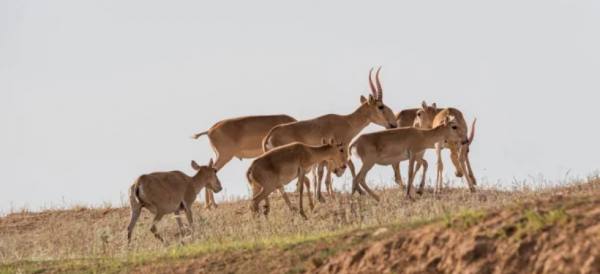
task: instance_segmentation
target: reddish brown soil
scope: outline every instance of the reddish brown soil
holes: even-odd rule
[[[590,197],[573,197],[566,199],[560,195],[546,201],[517,206],[501,211],[493,212],[483,217],[471,215],[405,232],[394,233],[380,240],[369,242],[345,252],[338,253],[315,271],[317,273],[600,273],[600,196]]]

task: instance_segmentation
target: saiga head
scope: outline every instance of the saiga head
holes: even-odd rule
[[[221,192],[222,188],[220,181],[217,175],[217,170],[213,166],[213,162],[212,157],[207,166],[199,166],[193,159],[191,163],[192,168],[198,172],[194,176],[194,178],[199,180],[204,183],[206,187],[210,189],[216,193]]]
[[[424,129],[430,129],[432,128],[434,119],[437,114],[437,108],[436,103],[434,103],[430,106],[429,107],[425,101],[423,101],[422,104],[421,108],[417,111],[415,121],[414,119],[413,127]]]
[[[348,155],[347,147],[342,142],[336,143],[332,137],[327,141],[324,137],[322,140],[322,144],[329,147],[331,158],[329,159],[333,164],[335,168],[335,174],[343,174],[346,168],[346,164],[348,161],[349,153]],[[342,175],[337,175],[340,176]]]
[[[396,118],[392,110],[382,102],[382,90],[381,85],[379,79],[379,73],[381,67],[377,70],[375,78],[376,80],[377,90],[374,86],[371,77],[372,72],[373,68],[369,71],[369,83],[371,88],[372,94],[369,94],[368,99],[363,96],[360,97],[361,104],[365,104],[368,105],[369,112],[368,116],[370,121],[374,123],[382,126],[388,129],[391,128],[395,128],[398,126]]]
[[[445,116],[441,126],[445,127],[447,130],[446,136],[445,136],[447,141],[456,142],[458,142],[464,145],[469,143],[469,138],[468,138],[465,130],[461,128],[459,124],[456,121],[455,116],[451,115],[447,115],[449,116]]]

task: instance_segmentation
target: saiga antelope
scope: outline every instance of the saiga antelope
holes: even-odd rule
[[[414,200],[411,190],[415,175],[414,163],[417,162],[423,166],[425,175],[428,165],[423,158],[425,150],[435,144],[446,140],[460,142],[464,144],[468,143],[467,137],[453,116],[445,116],[443,120],[439,125],[432,129],[420,129],[412,127],[407,127],[387,130],[365,134],[357,138],[355,142],[351,144],[350,151],[361,160],[362,164],[361,169],[353,180],[353,192],[357,188],[359,183],[377,202],[379,200],[378,196],[366,185],[365,180],[367,173],[375,164],[382,165],[390,165],[405,160],[409,160],[409,176],[406,195],[410,200]],[[423,176],[420,186],[420,190],[424,187],[425,181],[425,176]]]
[[[342,143],[338,143],[332,138],[327,141],[323,137],[320,146],[312,146],[297,142],[292,143],[275,148],[254,160],[247,171],[246,175],[248,182],[253,190],[251,208],[254,215],[258,212],[258,206],[261,200],[265,199],[265,209],[264,214],[268,215],[270,208],[268,196],[273,190],[282,188],[284,185],[297,178],[297,186],[299,194],[299,205],[298,209],[301,216],[305,219],[307,219],[303,209],[303,185],[308,180],[304,174],[310,172],[313,166],[323,161],[331,162],[334,167],[341,169],[345,169],[348,158],[347,146]],[[283,197],[287,196],[285,192],[282,192]]]
[[[399,128],[408,127],[414,127],[416,117],[422,114],[418,113],[420,109],[418,107],[413,109],[406,109],[401,111],[396,114],[397,123]],[[402,180],[400,170],[400,162],[392,164],[392,168],[394,172],[395,180],[400,187],[405,188],[405,186]],[[437,111],[436,103],[433,103],[429,110],[433,109]],[[415,171],[416,173],[420,169],[420,165],[421,164],[417,163],[417,167]],[[422,106],[426,109],[428,109],[425,101],[423,101]],[[425,176],[425,174],[422,175]]]
[[[263,154],[262,141],[272,128],[278,125],[297,121],[288,115],[260,115],[258,116],[249,116],[233,118],[220,121],[215,124],[207,131],[199,133],[193,135],[192,138],[197,139],[203,135],[207,135],[211,146],[216,156],[216,160],[213,167],[218,171],[230,161],[234,157],[241,159],[255,158]],[[210,189],[205,189],[205,196],[206,208],[217,207],[213,194]]]
[[[369,73],[369,82],[372,94],[369,94],[368,99],[361,95],[360,100],[361,105],[352,113],[348,115],[329,114],[312,119],[279,125],[274,127],[264,139],[263,144],[264,151],[288,144],[294,142],[298,142],[310,145],[319,145],[322,138],[332,138],[346,144],[350,143],[355,136],[371,123],[377,124],[386,128],[397,128],[397,123],[394,114],[390,108],[383,103],[382,97],[383,93],[379,79],[380,66],[375,75],[377,90],[373,84],[372,79],[372,68]],[[316,198],[322,201],[320,179],[316,183],[315,192]],[[319,165],[327,165],[327,178],[330,178],[333,167],[326,162]],[[326,185],[328,192],[332,190],[331,186],[331,181],[326,179]],[[353,164],[349,160],[348,165],[353,172]]]
[[[421,108],[407,109],[400,111],[396,116],[400,127],[409,127],[413,126],[427,129],[432,128],[434,120],[438,114],[445,109],[438,108],[434,102],[430,107],[423,100]],[[469,143],[463,153],[462,162],[466,169],[460,164],[459,155],[460,146],[444,143],[444,147],[451,149],[451,158],[455,167],[455,176],[460,177],[467,173],[467,182],[471,181],[473,186],[476,185],[476,180],[470,165],[470,162],[468,158],[469,147],[473,140],[475,131],[475,120],[472,125],[471,134],[469,138]],[[466,123],[461,112],[454,108],[448,108],[447,113],[454,115],[458,123],[462,125],[466,129]],[[399,163],[397,163],[392,165],[395,175],[396,182],[402,187],[404,187],[400,174]],[[415,171],[416,172],[420,169],[420,165],[418,162]],[[439,178],[436,178],[436,188],[438,184]],[[437,118],[438,124],[442,116]]]
[[[437,194],[441,192],[443,185],[442,177],[443,167],[443,163],[441,159],[441,149],[448,148],[451,152],[451,159],[456,169],[455,176],[462,177],[465,173],[468,186],[471,192],[475,192],[476,180],[472,170],[468,156],[469,151],[469,147],[474,138],[476,119],[473,120],[470,135],[466,143],[462,143],[455,141],[441,141],[435,144],[437,160],[437,168],[436,185],[434,191]],[[417,116],[414,122],[414,127],[425,128],[435,127],[443,122],[446,116],[452,116],[456,118],[456,122],[458,123],[463,134],[468,135],[468,130],[467,125],[463,115],[458,109],[452,108],[446,108],[439,111],[433,107],[429,107],[423,102],[422,108],[417,112]]]
[[[207,166],[200,166],[194,161],[191,162],[192,167],[197,171],[195,175],[191,177],[180,171],[158,172],[141,175],[129,188],[129,196],[131,212],[131,218],[127,230],[127,234],[128,242],[130,242],[133,229],[141,213],[142,208],[145,208],[155,215],[150,230],[154,235],[158,239],[162,242],[162,237],[157,233],[156,225],[162,218],[165,214],[174,213],[179,227],[180,234],[183,235],[183,225],[179,214],[182,209],[185,213],[190,227],[193,233],[193,220],[191,207],[201,189],[207,187],[216,192],[222,191],[222,188],[211,159]]]

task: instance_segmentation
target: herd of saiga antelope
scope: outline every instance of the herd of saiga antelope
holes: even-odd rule
[[[437,156],[437,175],[434,194],[438,194],[442,188],[442,172],[441,149],[446,148],[451,149],[451,158],[456,170],[456,177],[462,177],[465,173],[470,191],[474,193],[476,183],[468,157],[469,148],[474,136],[475,119],[469,138],[467,125],[461,112],[454,108],[438,109],[435,103],[430,106],[423,102],[421,108],[404,110],[395,115],[390,108],[383,103],[383,93],[379,78],[380,67],[375,75],[376,87],[371,80],[372,68],[369,74],[369,82],[372,93],[368,98],[360,97],[360,106],[350,115],[329,114],[308,120],[298,121],[287,115],[248,116],[224,120],[217,123],[208,131],[196,134],[192,138],[208,135],[210,143],[216,155],[216,162],[210,160],[207,166],[199,166],[194,160],[190,163],[197,172],[192,178],[180,171],[160,172],[141,175],[129,189],[131,217],[127,230],[128,242],[143,207],[155,214],[150,231],[162,242],[161,236],[157,233],[156,224],[165,214],[174,213],[182,236],[183,226],[179,214],[183,209],[193,233],[191,206],[202,188],[206,187],[206,207],[216,206],[213,193],[223,190],[216,173],[233,158],[256,158],[247,170],[246,176],[253,192],[251,204],[253,215],[257,215],[259,202],[265,200],[264,215],[270,211],[269,194],[277,188],[292,211],[298,210],[303,218],[307,218],[303,209],[303,186],[306,185],[311,211],[314,207],[310,189],[310,181],[305,175],[312,170],[315,189],[315,198],[322,202],[321,189],[324,167],[328,167],[325,182],[327,192],[332,196],[331,177],[332,170],[339,178],[349,166],[353,178],[352,193],[357,192],[361,195],[366,191],[378,202],[378,197],[365,183],[366,174],[375,164],[392,166],[397,184],[404,187],[400,174],[399,162],[409,160],[408,183],[406,189],[407,198],[414,201],[411,191],[415,173],[423,166],[423,175],[417,193],[422,196],[428,164],[423,158],[426,149],[435,148]],[[294,208],[282,187],[297,178],[297,187],[299,194],[299,209]],[[362,135],[349,145],[350,141],[371,123],[375,123],[389,129]],[[350,151],[361,160],[362,166],[357,175],[349,157]]]

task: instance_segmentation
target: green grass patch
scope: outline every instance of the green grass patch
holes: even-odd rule
[[[463,210],[458,213],[454,218],[449,214],[444,215],[442,219],[442,224],[448,228],[452,227],[460,229],[465,229],[469,228],[473,226],[483,219],[484,216],[486,216],[486,211],[482,210],[470,209],[466,209],[468,210]]]
[[[547,229],[553,226],[558,225],[563,225],[568,223],[572,219],[568,214],[563,207],[550,211],[542,212],[535,210],[529,210],[525,212],[524,217],[517,222],[517,226],[518,233],[515,233],[517,239],[520,239],[531,233],[536,233]]]

